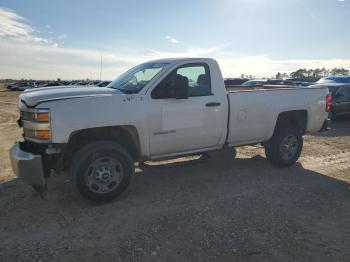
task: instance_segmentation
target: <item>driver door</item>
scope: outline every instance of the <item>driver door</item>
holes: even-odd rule
[[[226,120],[223,112],[224,104],[222,96],[213,94],[212,95],[210,74],[208,65],[204,63],[194,63],[181,66],[173,71],[154,88],[151,94],[151,100],[150,104],[152,109],[149,116],[149,129],[150,153],[151,157],[166,155],[177,153],[192,151],[205,148],[212,148],[218,146],[226,128]],[[185,99],[176,99],[174,96],[174,79],[179,76],[186,79],[186,83],[189,87],[189,97]]]

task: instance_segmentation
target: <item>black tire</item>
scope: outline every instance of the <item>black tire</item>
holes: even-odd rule
[[[87,199],[98,202],[107,202],[115,199],[124,192],[129,185],[134,172],[134,164],[129,152],[119,145],[111,141],[96,141],[88,144],[75,153],[75,157],[73,159],[71,169],[71,174],[74,180],[75,185],[82,196]]]
[[[301,153],[303,145],[303,138],[301,133],[299,129],[293,126],[287,126],[285,127],[281,127],[276,130],[273,136],[270,141],[265,144],[265,153],[267,158],[272,165],[279,167],[288,167],[293,165],[298,159]],[[289,147],[289,141],[291,145]]]

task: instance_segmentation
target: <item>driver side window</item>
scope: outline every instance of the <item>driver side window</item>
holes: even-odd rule
[[[160,82],[156,88],[152,91],[151,96],[154,99],[166,99],[175,97],[175,84],[176,78],[180,76],[188,82],[189,92],[189,97],[201,96],[205,96],[212,95],[211,90],[211,84],[210,73],[208,65],[203,63],[191,63],[179,67],[173,71],[164,79]]]

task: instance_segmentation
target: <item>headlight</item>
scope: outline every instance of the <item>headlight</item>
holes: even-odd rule
[[[26,121],[43,122],[50,122],[50,113],[48,109],[37,109],[39,110],[23,111],[21,112],[21,116],[22,120]]]
[[[24,138],[36,142],[50,142],[51,140],[50,114],[50,111],[47,109],[32,109],[34,110],[22,111],[21,114],[21,122],[23,126],[24,130]]]
[[[39,113],[35,113],[35,120],[39,122],[49,122],[50,120],[50,116],[49,112],[37,112]]]

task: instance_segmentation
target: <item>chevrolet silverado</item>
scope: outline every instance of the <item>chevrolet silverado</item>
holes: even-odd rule
[[[233,147],[260,143],[265,147],[266,157],[274,166],[285,167],[293,165],[300,155],[303,145],[303,135],[309,132],[318,132],[327,126],[331,100],[328,89],[324,87],[304,88],[299,87],[232,91],[227,91],[218,63],[214,59],[200,58],[180,58],[155,60],[138,65],[120,76],[106,87],[80,87],[76,86],[39,88],[27,90],[20,95],[19,102],[20,117],[18,123],[23,129],[24,141],[18,142],[10,149],[10,153],[13,170],[21,180],[30,184],[39,191],[45,191],[49,175],[67,170],[81,195],[93,201],[106,201],[114,199],[122,193],[129,185],[134,172],[134,163],[144,161],[206,152]]]

